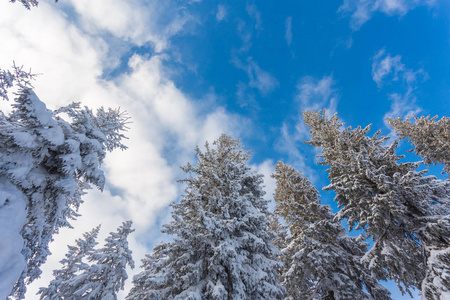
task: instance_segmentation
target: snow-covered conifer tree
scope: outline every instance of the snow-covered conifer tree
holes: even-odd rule
[[[49,288],[40,288],[41,299],[52,300],[56,299],[61,300],[80,300],[85,299],[108,300],[116,300],[118,291],[124,288],[125,281],[128,277],[126,271],[127,264],[134,269],[134,262],[131,255],[132,253],[128,246],[127,236],[135,230],[131,229],[132,221],[126,221],[117,230],[117,232],[111,232],[103,248],[97,250],[91,249],[95,244],[95,239],[98,231],[98,227],[88,234],[85,234],[85,240],[78,240],[76,247],[69,248],[69,253],[65,256],[68,258],[61,263],[68,265],[61,270],[54,271],[55,279],[51,282]],[[89,265],[81,261],[85,257],[90,263]]]
[[[412,143],[414,147],[413,151],[418,155],[423,158],[425,163],[429,165],[434,164],[444,164],[444,171],[450,175],[450,118],[446,117],[442,117],[439,121],[436,116],[432,118],[428,117],[418,117],[414,116],[414,123],[411,123],[410,119],[402,120],[402,118],[392,119],[388,119],[390,124],[401,138],[405,138]]]
[[[426,299],[443,299],[444,296],[450,298],[450,217],[448,214],[449,208],[442,211],[437,211],[435,215],[431,218],[426,226],[421,232],[427,252],[430,253],[425,279],[422,283],[422,293]],[[389,123],[396,131],[399,136],[408,140],[414,147],[413,151],[422,158],[427,165],[436,164],[444,164],[444,172],[450,175],[450,118],[446,117],[437,120],[437,116],[432,118],[428,117],[419,117],[415,116],[413,124],[409,118],[403,121],[400,117],[396,119],[388,119]]]
[[[367,243],[362,241],[360,237],[352,237],[348,236],[345,229],[334,216],[329,207],[320,204],[318,191],[314,187],[309,180],[289,165],[278,162],[273,176],[276,180],[276,188],[274,198],[277,204],[275,213],[283,218],[289,227],[289,235],[286,246],[283,250],[285,266],[282,272],[281,280],[288,292],[288,300],[304,299],[390,299],[390,293],[371,276],[370,271],[361,264],[360,260],[367,250]]]
[[[183,180],[187,185],[185,192],[179,203],[173,203],[172,221],[164,227],[163,232],[175,236],[173,241],[157,245],[154,249],[143,261],[144,270],[133,278],[134,286],[126,298],[130,300],[161,299],[234,299],[280,299],[285,291],[278,281],[277,269],[281,267],[281,262],[275,258],[280,253],[271,242],[275,235],[267,230],[269,223],[267,217],[267,201],[263,199],[262,176],[251,170],[247,163],[250,158],[249,152],[244,152],[239,140],[234,140],[229,136],[223,135],[214,142],[212,149],[207,143],[205,153],[197,147],[196,152],[198,163],[194,166],[188,164],[182,169],[191,176]]]
[[[37,7],[39,3],[38,0],[10,0],[10,2],[14,2],[13,3],[17,1],[21,3],[26,9],[30,10],[32,6],[33,7]],[[55,2],[58,2],[58,0],[55,0]]]
[[[116,148],[127,149],[120,141],[125,138],[121,132],[125,130],[128,117],[118,110],[100,108],[95,115],[88,107],[82,108],[75,103],[51,112],[34,92],[29,84],[29,80],[33,76],[15,67],[13,72],[0,70],[0,96],[8,101],[8,92],[14,85],[18,88],[11,112],[7,115],[0,113],[0,164],[1,180],[8,181],[15,185],[27,198],[27,214],[26,223],[20,231],[25,243],[22,253],[26,261],[26,266],[13,291],[14,297],[22,299],[26,290],[25,284],[39,277],[41,272],[40,268],[50,253],[48,247],[53,235],[62,227],[71,227],[70,222],[78,216],[77,211],[82,201],[81,197],[92,183],[102,190],[105,182],[104,174],[100,167],[107,152]]]
[[[70,295],[73,293],[72,287],[68,284],[80,271],[84,271],[89,268],[89,264],[87,264],[87,259],[92,256],[95,246],[98,244],[96,240],[100,229],[100,225],[88,232],[84,233],[82,238],[75,240],[76,246],[68,246],[69,250],[64,259],[59,262],[64,266],[60,269],[52,271],[55,278],[52,280],[47,288],[41,288],[38,293],[40,295],[40,299],[46,299],[50,300],[65,299],[65,296]]]
[[[447,287],[443,288],[438,287],[440,293],[445,293],[448,288],[448,272],[450,264],[445,253],[440,252],[433,260],[433,251],[448,251],[450,229],[447,222],[439,222],[446,219],[450,211],[449,198],[450,190],[448,181],[442,181],[433,176],[426,176],[427,170],[415,171],[422,162],[410,163],[400,163],[401,156],[396,155],[397,141],[386,147],[387,137],[382,137],[378,131],[373,137],[366,136],[371,127],[353,129],[349,128],[342,129],[342,124],[336,115],[329,118],[320,112],[304,112],[305,123],[310,127],[311,141],[306,143],[322,149],[320,164],[329,166],[328,173],[330,184],[323,190],[334,190],[338,204],[341,209],[337,216],[340,220],[347,217],[350,229],[355,228],[365,230],[366,236],[371,238],[375,243],[362,260],[378,279],[389,278],[395,280],[401,291],[409,291],[411,286],[421,289],[428,282],[437,281],[447,282]],[[443,272],[433,267],[437,262]],[[430,281],[429,276],[437,279]]]

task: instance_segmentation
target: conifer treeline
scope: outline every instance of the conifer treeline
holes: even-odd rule
[[[163,232],[173,236],[173,241],[157,245],[143,261],[143,271],[134,277],[128,300],[167,299],[390,299],[390,293],[378,282],[393,279],[402,292],[411,293],[412,287],[421,290],[423,300],[450,299],[450,181],[427,175],[427,170],[417,170],[421,165],[444,164],[444,173],[449,171],[450,123],[448,118],[425,118],[388,120],[400,137],[409,140],[423,162],[399,162],[404,157],[396,154],[399,139],[390,143],[379,131],[368,137],[370,127],[344,128],[336,115],[329,117],[323,112],[304,112],[304,122],[310,128],[311,140],[306,143],[320,149],[321,165],[326,166],[330,184],[322,189],[334,191],[340,211],[335,214],[320,202],[319,193],[309,180],[291,166],[278,162],[274,175],[277,185],[274,197],[277,209],[271,214],[264,198],[263,176],[249,167],[250,152],[245,150],[238,140],[224,134],[210,146],[206,143],[204,152],[196,147],[197,163],[184,166],[186,189],[179,203],[172,203],[172,221],[164,226]],[[103,188],[104,176],[100,166],[107,152],[116,148],[125,149],[122,141],[128,118],[118,110],[99,109],[95,115],[90,109],[74,104],[52,111],[48,110],[35,94],[29,84],[30,74],[15,67],[13,72],[0,71],[0,97],[8,99],[8,89],[16,84],[19,89],[12,112],[7,115],[0,113],[1,141],[0,153],[2,177],[1,209],[16,209],[18,215],[27,215],[15,226],[7,227],[26,244],[22,251],[25,268],[18,262],[14,277],[23,272],[12,291],[14,298],[24,298],[25,286],[40,275],[40,267],[49,253],[48,244],[60,227],[71,227],[69,221],[77,217],[77,209],[82,202],[81,197],[90,184]],[[127,222],[108,238],[104,248],[94,249],[98,227],[75,242],[62,262],[63,268],[54,272],[55,278],[48,287],[40,290],[41,299],[116,299],[127,277],[125,266],[134,266],[126,238],[132,231],[131,222]],[[345,219],[351,229],[361,229],[362,235],[351,238],[340,222]],[[17,258],[20,245],[12,249],[11,257]],[[16,279],[2,272],[12,285]],[[62,119],[61,114],[65,114],[70,120]]]
[[[378,282],[390,279],[395,281],[402,292],[411,293],[411,287],[421,290],[423,299],[437,300],[450,298],[450,222],[449,181],[426,175],[427,171],[415,171],[422,163],[400,163],[401,156],[396,154],[398,140],[388,145],[388,139],[377,132],[371,137],[367,135],[371,127],[344,128],[337,116],[327,117],[324,111],[303,113],[305,122],[310,128],[311,138],[307,143],[321,149],[319,164],[326,165],[330,184],[323,190],[334,190],[340,210],[335,214],[319,201],[319,193],[308,179],[288,164],[277,162],[273,176],[276,181],[275,200],[276,208],[273,214],[269,212],[264,197],[262,176],[249,167],[250,152],[244,150],[239,141],[223,134],[211,147],[207,142],[204,152],[196,148],[197,164],[184,166],[186,188],[180,202],[172,204],[172,221],[164,226],[163,232],[174,236],[173,241],[159,244],[143,261],[143,271],[133,278],[133,287],[126,300],[167,299],[337,299],[391,299],[389,291]],[[440,137],[450,128],[446,118],[440,120],[425,118],[427,126],[421,128],[422,118],[413,123],[399,119],[390,121],[401,137],[410,139],[418,155],[422,155],[426,163],[444,163],[444,170],[448,170],[448,154],[444,145],[449,146],[450,142]],[[351,238],[341,223],[345,218],[351,228],[362,229],[362,234]],[[430,142],[430,132],[436,132],[437,141]],[[429,143],[434,150],[427,149],[423,142]],[[73,299],[67,296],[53,299]],[[420,137],[420,133],[427,135],[427,139]],[[370,238],[373,242],[372,246],[367,242]]]

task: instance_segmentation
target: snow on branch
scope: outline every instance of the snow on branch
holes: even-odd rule
[[[31,7],[37,7],[38,5],[38,1],[36,0],[20,0],[17,2],[21,2],[26,9],[31,10]],[[10,2],[14,3],[17,1],[15,0],[10,0]],[[57,0],[55,0],[55,3],[59,1]]]
[[[33,88],[30,82],[36,78],[37,74],[31,74],[31,70],[27,71],[23,71],[23,66],[17,67],[14,61],[13,63],[12,70],[4,70],[0,68],[0,97],[5,100],[9,101],[8,90],[14,86],[18,86],[19,88],[23,88],[27,87],[29,88]]]

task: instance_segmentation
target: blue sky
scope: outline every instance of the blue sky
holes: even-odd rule
[[[384,121],[385,117],[405,116],[414,114],[448,116],[450,111],[450,2],[445,0],[419,0],[257,1],[107,0],[61,0],[57,4],[41,0],[39,7],[27,12],[19,3],[0,2],[0,67],[7,68],[15,62],[41,74],[35,84],[37,94],[51,109],[77,101],[94,108],[100,106],[119,106],[128,111],[133,120],[129,132],[128,151],[110,153],[105,163],[108,185],[104,194],[92,190],[81,209],[82,217],[74,224],[75,230],[62,232],[52,245],[53,254],[44,270],[43,279],[30,288],[29,299],[34,299],[33,291],[46,282],[66,251],[66,245],[101,221],[104,236],[119,225],[122,220],[133,219],[137,230],[131,242],[137,261],[164,237],[160,233],[161,225],[169,220],[169,203],[178,200],[183,189],[176,181],[182,177],[179,166],[194,160],[194,146],[215,139],[223,132],[242,138],[245,148],[253,150],[252,166],[266,176],[267,197],[272,198],[275,183],[269,177],[277,160],[289,163],[310,177],[319,189],[327,183],[326,172],[315,165],[315,150],[301,143],[309,137],[300,117],[302,110],[326,108],[331,112],[336,112],[348,126],[373,124],[385,134],[392,134]],[[324,194],[322,200],[336,209],[332,193]],[[394,287],[395,299],[402,299]]]

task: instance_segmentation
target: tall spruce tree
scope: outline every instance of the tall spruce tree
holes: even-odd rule
[[[423,290],[425,299],[437,299],[425,295],[430,294],[421,287],[441,280],[444,285],[435,286],[436,290],[433,294],[448,297],[448,271],[450,267],[448,252],[442,253],[434,259],[430,255],[434,249],[448,249],[450,229],[447,222],[440,222],[447,220],[450,209],[449,200],[450,191],[449,186],[450,182],[439,180],[433,176],[426,176],[427,170],[416,171],[422,162],[410,163],[398,162],[404,157],[396,155],[397,141],[385,146],[388,138],[381,136],[379,131],[372,137],[367,136],[371,126],[364,128],[344,128],[336,115],[329,118],[322,112],[303,112],[305,123],[310,127],[311,139],[308,144],[321,148],[321,164],[330,167],[327,171],[330,184],[323,190],[333,190],[336,194],[335,200],[342,209],[337,215],[339,221],[347,217],[350,228],[363,229],[367,238],[372,238],[374,244],[362,260],[378,279],[394,279],[401,291],[410,293],[410,288],[415,287]],[[441,269],[433,268],[436,263]]]
[[[274,199],[277,203],[275,213],[283,218],[289,229],[289,235],[286,246],[283,250],[285,267],[282,272],[281,281],[288,291],[288,300],[304,299],[390,299],[390,293],[371,276],[370,271],[361,264],[360,260],[367,250],[368,243],[362,241],[360,237],[352,237],[348,236],[345,229],[335,217],[328,206],[320,205],[319,194],[309,180],[289,165],[278,161],[273,176],[276,180],[276,187]]]
[[[101,166],[107,152],[116,149],[127,149],[121,142],[125,137],[122,132],[127,129],[128,117],[118,109],[107,109],[101,108],[95,113],[87,107],[82,108],[77,102],[51,112],[37,96],[29,83],[34,76],[14,66],[13,71],[0,70],[0,97],[9,101],[8,93],[13,87],[17,88],[11,112],[6,115],[0,112],[0,164],[1,180],[9,182],[16,186],[27,198],[26,221],[20,233],[25,241],[22,253],[26,261],[26,266],[14,288],[12,294],[20,300],[24,297],[27,284],[40,276],[41,272],[40,268],[50,253],[48,246],[54,235],[62,227],[71,227],[70,222],[78,216],[77,211],[82,202],[82,197],[93,183],[99,190],[104,188],[105,178]]]
[[[438,300],[436,299],[450,298],[450,222],[449,209],[437,210],[434,216],[429,218],[428,223],[420,234],[425,241],[424,244],[429,255],[426,275],[422,285],[422,292],[426,299]],[[403,121],[401,117],[394,119],[388,119],[391,126],[401,138],[407,139],[414,147],[411,151],[413,151],[422,158],[427,165],[431,165],[444,164],[444,172],[450,175],[450,118],[443,117],[437,121],[437,116],[432,118],[428,117],[419,117],[415,116],[413,124],[409,118]],[[441,208],[442,204],[437,206]]]
[[[93,249],[99,226],[90,233],[85,234],[85,240],[77,240],[77,247],[69,247],[69,253],[66,255],[67,259],[60,261],[65,265],[63,269],[54,271],[55,279],[51,282],[49,288],[40,288],[41,299],[46,300],[82,300],[86,299],[107,300],[116,300],[119,290],[123,290],[125,281],[128,277],[126,271],[127,264],[134,269],[134,262],[132,258],[132,253],[128,246],[127,236],[135,230],[131,228],[132,222],[128,221],[122,224],[117,230],[117,232],[111,232],[109,237],[106,238],[104,247],[100,249]],[[88,261],[90,264],[83,262],[83,258]]]
[[[250,158],[249,152],[245,152],[239,141],[223,134],[210,148],[207,142],[204,153],[197,146],[196,153],[198,160],[196,167],[189,164],[181,169],[191,176],[181,181],[188,185],[179,203],[173,203],[172,221],[164,227],[163,232],[175,236],[173,241],[157,245],[154,249],[143,261],[144,270],[133,278],[134,286],[127,297],[128,300],[163,299],[253,299],[280,299],[285,291],[278,281],[277,269],[281,267],[281,262],[275,258],[279,253],[271,242],[275,235],[267,230],[269,223],[267,217],[267,201],[263,199],[262,176],[251,170],[247,163]]]

